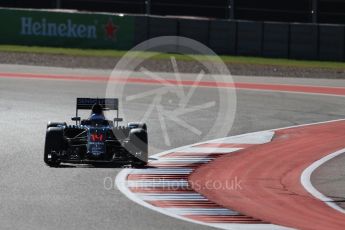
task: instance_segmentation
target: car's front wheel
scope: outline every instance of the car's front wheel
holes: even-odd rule
[[[147,164],[148,160],[148,139],[146,130],[145,130],[141,128],[137,128],[135,129],[131,129],[129,135],[129,151],[133,156],[132,166],[137,167],[143,167]]]
[[[60,165],[60,161],[57,158],[57,153],[61,153],[64,149],[63,128],[59,127],[51,127],[47,129],[45,142],[44,157],[44,161],[48,166],[52,167],[56,167]]]

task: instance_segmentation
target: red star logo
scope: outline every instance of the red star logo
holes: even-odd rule
[[[108,22],[105,26],[104,28],[105,30],[106,36],[108,39],[115,40],[116,38],[116,34],[118,30],[118,26],[116,26],[113,22],[111,18],[109,18]]]

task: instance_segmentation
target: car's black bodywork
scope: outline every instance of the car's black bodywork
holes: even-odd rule
[[[118,117],[118,99],[104,99],[82,98],[77,98],[76,116],[71,119],[77,123],[74,125],[67,125],[67,123],[49,122],[47,128],[44,156],[44,162],[50,166],[57,166],[61,163],[70,163],[93,164],[105,163],[128,164],[135,166],[143,166],[147,164],[148,156],[148,150],[147,129],[146,124],[138,122],[132,122],[125,126],[119,126],[118,123],[123,120]],[[78,110],[83,109],[90,110],[95,103],[101,105],[103,110],[116,110],[117,114],[113,121],[107,120],[81,120],[78,116]]]

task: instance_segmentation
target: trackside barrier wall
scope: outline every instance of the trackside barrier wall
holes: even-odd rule
[[[331,25],[300,23],[284,23],[243,21],[231,20],[207,20],[185,19],[170,18],[167,20],[161,17],[155,17],[154,21],[151,25],[149,20],[145,25],[145,20],[140,19],[139,23],[136,22],[136,26],[140,24],[140,31],[147,27],[147,30],[135,35],[135,40],[154,37],[156,35],[172,35],[176,24],[176,36],[182,36],[194,39],[208,46],[219,54],[261,56],[268,57],[318,60],[327,60],[344,61],[345,57],[345,30],[343,25]],[[173,28],[155,28],[160,26],[165,27],[170,26]],[[177,46],[176,49],[178,53],[181,49]],[[167,50],[173,52],[175,48]],[[152,31],[149,36],[147,31]],[[162,22],[156,22],[162,19]]]
[[[179,36],[181,36],[193,39],[207,46],[209,45],[209,20],[196,20],[184,19],[180,19],[178,20],[179,24],[178,30],[179,32]],[[181,51],[180,48],[179,51]]]
[[[177,33],[178,35],[178,24],[176,19],[172,18],[151,17],[149,17],[149,18],[149,25],[148,29],[149,33],[149,37],[152,38],[162,36],[175,36]]]
[[[134,17],[130,16],[121,16],[113,14],[98,14],[90,13],[68,12],[28,10],[0,9],[0,25],[1,29],[0,44],[7,44],[37,45],[46,46],[76,47],[83,48],[104,48],[127,49],[132,48],[134,36]]]
[[[262,54],[262,49],[263,27],[263,23],[261,22],[247,21],[238,21],[237,24],[237,54],[240,55],[261,56]]]
[[[237,24],[235,21],[221,20],[211,20],[209,26],[209,47],[214,51],[219,54],[229,54],[233,55],[236,54],[236,30]]]
[[[290,58],[295,59],[317,59],[318,57],[318,26],[315,24],[306,24],[294,23],[290,25]]]
[[[148,39],[160,36],[182,36],[194,39],[209,47],[219,54],[262,56],[267,57],[301,59],[345,61],[345,25],[314,24],[300,23],[281,23],[232,20],[194,19],[137,15],[124,15],[105,13],[92,13],[72,11],[56,11],[0,8],[0,44],[10,44],[44,46],[111,49],[127,50]],[[177,45],[169,47],[158,48],[157,51],[174,52],[187,52],[192,51],[179,46],[177,38]]]
[[[153,38],[163,36],[176,36],[177,33],[178,35],[178,22],[179,21],[174,18],[151,17],[150,17],[149,16],[148,25],[148,32],[149,38]],[[163,52],[178,52],[178,46],[176,45],[168,45],[170,46],[159,47],[155,47],[155,49],[151,49],[154,51]],[[155,43],[151,45],[155,46]]]
[[[148,39],[149,37],[149,32],[148,25],[149,17],[143,16],[137,16],[135,17],[134,34],[134,44],[132,45],[136,45]]]
[[[289,54],[289,25],[285,23],[274,23],[266,22],[268,23],[264,23],[263,34],[263,56],[267,57],[280,58],[288,58]]]
[[[345,30],[343,25],[320,25],[319,28],[319,56],[321,60],[336,60],[334,61],[344,60],[344,47],[345,35],[344,37]]]

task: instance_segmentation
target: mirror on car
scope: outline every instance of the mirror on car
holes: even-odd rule
[[[72,117],[71,120],[74,121],[80,121],[81,119],[81,117]]]

